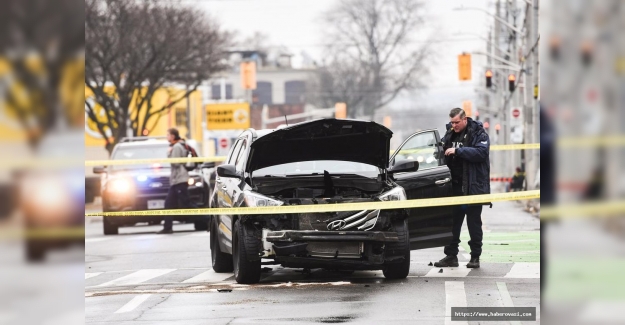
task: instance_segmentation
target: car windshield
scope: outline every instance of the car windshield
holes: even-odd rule
[[[123,160],[146,159],[158,159],[167,158],[167,154],[168,144],[163,144],[161,145],[138,146],[120,147],[113,153],[112,160]],[[122,165],[117,165],[111,166],[114,170],[141,169],[147,169],[156,167],[163,168],[170,168],[170,163],[157,163],[155,164],[144,164]]]
[[[318,161],[307,161],[283,164],[268,167],[256,170],[253,174],[256,176],[279,176],[302,175],[322,174],[326,171],[331,174],[355,174],[367,177],[375,177],[379,174],[379,170],[376,166],[361,163],[345,161],[323,160]]]

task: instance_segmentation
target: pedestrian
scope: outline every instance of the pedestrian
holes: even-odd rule
[[[525,178],[525,174],[520,167],[516,167],[516,173],[513,175],[512,180],[510,184],[510,190],[514,192],[517,191],[522,191],[524,186]]]
[[[442,140],[444,147],[445,160],[451,172],[453,196],[490,194],[490,169],[489,154],[490,142],[488,134],[483,127],[481,122],[469,118],[461,108],[455,108],[450,111],[450,122],[447,126],[447,131]],[[482,252],[482,242],[483,236],[481,214],[483,204],[455,206],[454,211],[452,234],[452,242],[444,248],[445,257],[433,265],[437,267],[457,267],[461,228],[466,214],[468,228],[471,239],[468,243],[471,250],[471,260],[466,266],[470,268],[480,268],[479,258]]]
[[[188,192],[188,185],[189,175],[184,163],[171,163],[170,185],[165,202],[165,210],[173,209],[196,208],[195,204],[191,201]],[[185,147],[184,139],[180,138],[178,129],[170,128],[167,132],[167,138],[170,144],[168,150],[168,158],[183,158],[187,157],[188,153]],[[167,215],[164,219],[164,228],[157,234],[169,234],[173,233],[173,218]]]

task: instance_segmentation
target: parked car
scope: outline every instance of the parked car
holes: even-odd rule
[[[25,250],[26,259],[30,262],[39,262],[44,260],[48,251],[73,246],[84,246],[84,236],[70,235],[44,236],[47,234],[62,233],[66,231],[70,233],[84,229],[85,194],[84,189],[84,168],[81,162],[84,152],[84,134],[82,130],[74,131],[51,132],[44,137],[37,148],[35,156],[40,164],[36,166],[20,169],[14,173],[16,188],[14,195],[18,198],[18,207],[22,215],[25,229]],[[64,164],[53,163],[64,159],[68,160]]]
[[[402,155],[389,157],[392,132],[382,125],[372,122],[353,120],[321,119],[301,123],[274,130],[247,130],[242,133],[231,149],[224,164],[217,167],[216,185],[210,200],[210,206],[219,208],[331,204],[362,202],[397,201],[411,199],[446,197],[452,195],[450,171],[444,163],[438,130],[424,130],[411,135],[396,151]],[[274,263],[293,268],[323,268],[343,270],[382,270],[385,277],[392,279],[406,278],[410,268],[410,250],[443,246],[452,239],[452,207],[430,207],[418,209],[374,210],[344,212],[260,215],[216,215],[210,223],[210,238],[212,265],[215,272],[234,272],[237,283],[257,283],[260,279],[262,259],[271,259]]]
[[[164,209],[165,201],[170,185],[170,163],[154,163],[150,164],[112,165],[107,167],[102,166],[94,167],[94,173],[102,175],[101,193],[103,212],[153,210]],[[145,137],[124,138],[114,147],[110,160],[154,159],[167,157],[168,142],[161,138]],[[150,224],[160,224],[164,218],[157,216],[127,216],[123,217],[103,217],[103,230],[105,235],[118,234],[118,228],[124,226],[132,226],[141,222],[146,222]],[[197,170],[189,172],[188,188],[191,200],[199,207],[207,207],[210,190],[205,177]],[[187,223],[193,222],[196,230],[207,230],[209,217],[205,216],[173,216],[174,220]],[[214,168],[214,163],[201,165],[200,168]],[[186,142],[195,148],[197,144],[192,141]]]

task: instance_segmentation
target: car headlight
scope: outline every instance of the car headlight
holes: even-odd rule
[[[192,177],[188,179],[188,185],[191,186],[195,185],[196,187],[200,187],[202,186],[202,182],[201,179],[197,178],[194,178]]]
[[[382,201],[398,201],[405,200],[407,199],[405,191],[401,186],[397,186],[391,190],[380,195],[379,198]]]
[[[284,204],[284,202],[272,199],[268,197],[249,191],[244,191],[244,199],[248,207],[252,207],[275,206],[280,206]]]
[[[131,182],[125,179],[114,179],[109,182],[107,187],[107,191],[111,192],[120,193],[128,193],[132,189],[132,185]]]
[[[26,180],[22,190],[22,197],[24,197],[26,201],[35,205],[43,210],[55,209],[63,207],[63,205],[70,204],[68,189],[63,187],[63,180],[52,177],[43,177],[39,179],[34,178]]]

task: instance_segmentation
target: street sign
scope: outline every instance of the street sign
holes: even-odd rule
[[[520,110],[518,108],[514,108],[512,111],[512,116],[515,118],[519,118],[521,114]]]
[[[220,148],[222,149],[226,149],[228,146],[229,141],[228,140],[227,138],[221,138],[219,141]]]
[[[242,130],[250,127],[250,108],[248,103],[222,103],[218,104],[209,104],[205,106],[206,111],[207,125],[207,130]]]

